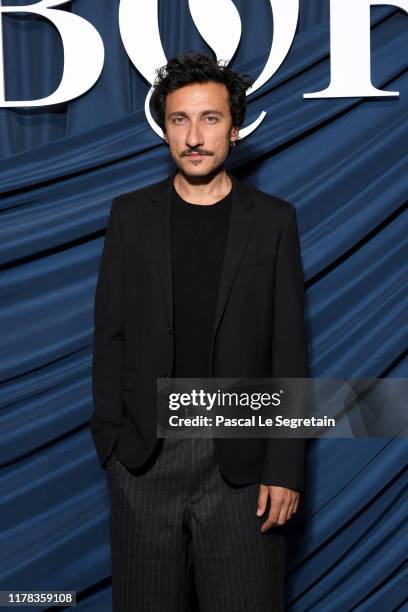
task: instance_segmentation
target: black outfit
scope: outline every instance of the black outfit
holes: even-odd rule
[[[156,377],[173,376],[264,377],[308,377],[307,355],[303,313],[303,281],[295,206],[245,185],[231,176],[233,186],[229,198],[207,207],[183,202],[173,190],[174,174],[158,184],[116,198],[111,209],[95,297],[95,334],[93,364],[93,388],[95,408],[91,418],[91,429],[101,466],[108,469],[112,504],[111,540],[114,612],[147,611],[161,612],[184,611],[187,604],[189,567],[193,558],[201,612],[217,611],[236,612],[284,609],[284,527],[273,527],[264,534],[259,529],[268,516],[255,516],[259,484],[274,484],[303,491],[304,439],[217,438],[156,440]]]
[[[114,454],[108,470],[111,489],[111,538],[113,610],[118,612],[145,611],[170,612],[197,611],[197,595],[200,612],[284,611],[285,542],[283,530],[278,528],[261,535],[260,527],[265,518],[255,516],[259,484],[232,486],[222,478],[211,439],[161,439],[161,446],[147,466],[136,471],[127,470]],[[184,201],[173,188],[170,215],[170,238],[173,278],[174,312],[174,377],[207,377],[212,327],[228,229],[232,193],[212,205],[197,205]]]
[[[92,375],[94,410],[91,416],[90,427],[100,463],[104,469],[114,446],[118,457],[128,468],[137,468],[147,461],[157,445],[156,378],[172,375],[174,359],[174,311],[170,243],[170,204],[175,172],[162,182],[115,197],[111,208],[95,294]],[[229,175],[232,181],[230,220],[211,333],[208,368],[211,377],[227,378],[254,377],[309,377],[304,316],[303,277],[295,207],[290,203],[249,186]],[[281,486],[302,491],[304,487],[304,438],[214,438],[214,447],[222,473],[231,482],[238,484],[262,483]]]
[[[209,438],[166,438],[160,453],[155,452],[145,469],[129,470],[113,454],[107,465],[111,495],[112,612],[198,612],[284,612],[285,526],[275,527],[264,533],[260,533],[260,527],[267,517],[256,517],[256,509],[259,485],[230,486],[221,475]],[[190,587],[194,575],[195,590]],[[198,595],[199,607],[195,604]]]
[[[181,198],[173,187],[172,193],[170,225],[170,238],[173,278],[175,347],[172,377],[208,377],[208,363],[211,339],[211,333],[228,228],[231,203],[231,192],[213,205],[198,205],[187,202]]]

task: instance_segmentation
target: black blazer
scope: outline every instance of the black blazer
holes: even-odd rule
[[[115,197],[110,212],[95,295],[93,362],[92,369],[94,408],[89,426],[103,470],[114,446],[117,457],[129,468],[137,468],[149,458],[157,443],[156,426],[156,377],[171,376],[173,355],[173,308],[169,235],[169,216],[171,191],[176,170],[166,179],[147,187]],[[304,287],[295,207],[290,203],[246,185],[230,175],[233,184],[230,223],[216,307],[209,359],[209,372],[216,377],[308,377],[307,348],[304,321]],[[258,482],[303,491],[305,439],[214,438],[215,450],[222,473],[230,482],[242,484]]]

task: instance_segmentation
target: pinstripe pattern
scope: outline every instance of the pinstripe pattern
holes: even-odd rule
[[[256,517],[256,508],[259,485],[236,486],[228,484],[220,473],[215,456],[212,440],[203,438],[173,439],[160,439],[158,448],[144,469],[129,470],[114,456],[109,460],[108,469],[111,497],[110,543],[112,559],[113,612],[183,612],[189,608],[192,563],[201,612],[274,612],[284,610],[285,532],[279,526],[263,534],[259,530],[266,517]]]

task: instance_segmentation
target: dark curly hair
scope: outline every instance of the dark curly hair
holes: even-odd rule
[[[196,83],[215,82],[224,84],[229,92],[230,110],[234,127],[240,128],[244,121],[246,109],[246,91],[254,82],[251,77],[233,71],[226,65],[201,52],[189,51],[168,60],[167,64],[156,70],[157,75],[153,84],[154,90],[150,100],[151,114],[164,133],[165,129],[165,104],[167,94],[189,84]]]

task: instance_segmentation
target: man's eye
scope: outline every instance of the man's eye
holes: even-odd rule
[[[175,123],[179,123],[183,121],[184,121],[184,117],[179,116],[181,117],[176,117],[174,120]]]
[[[210,123],[215,123],[217,121],[217,117],[213,116],[207,116],[207,120],[208,119]]]

